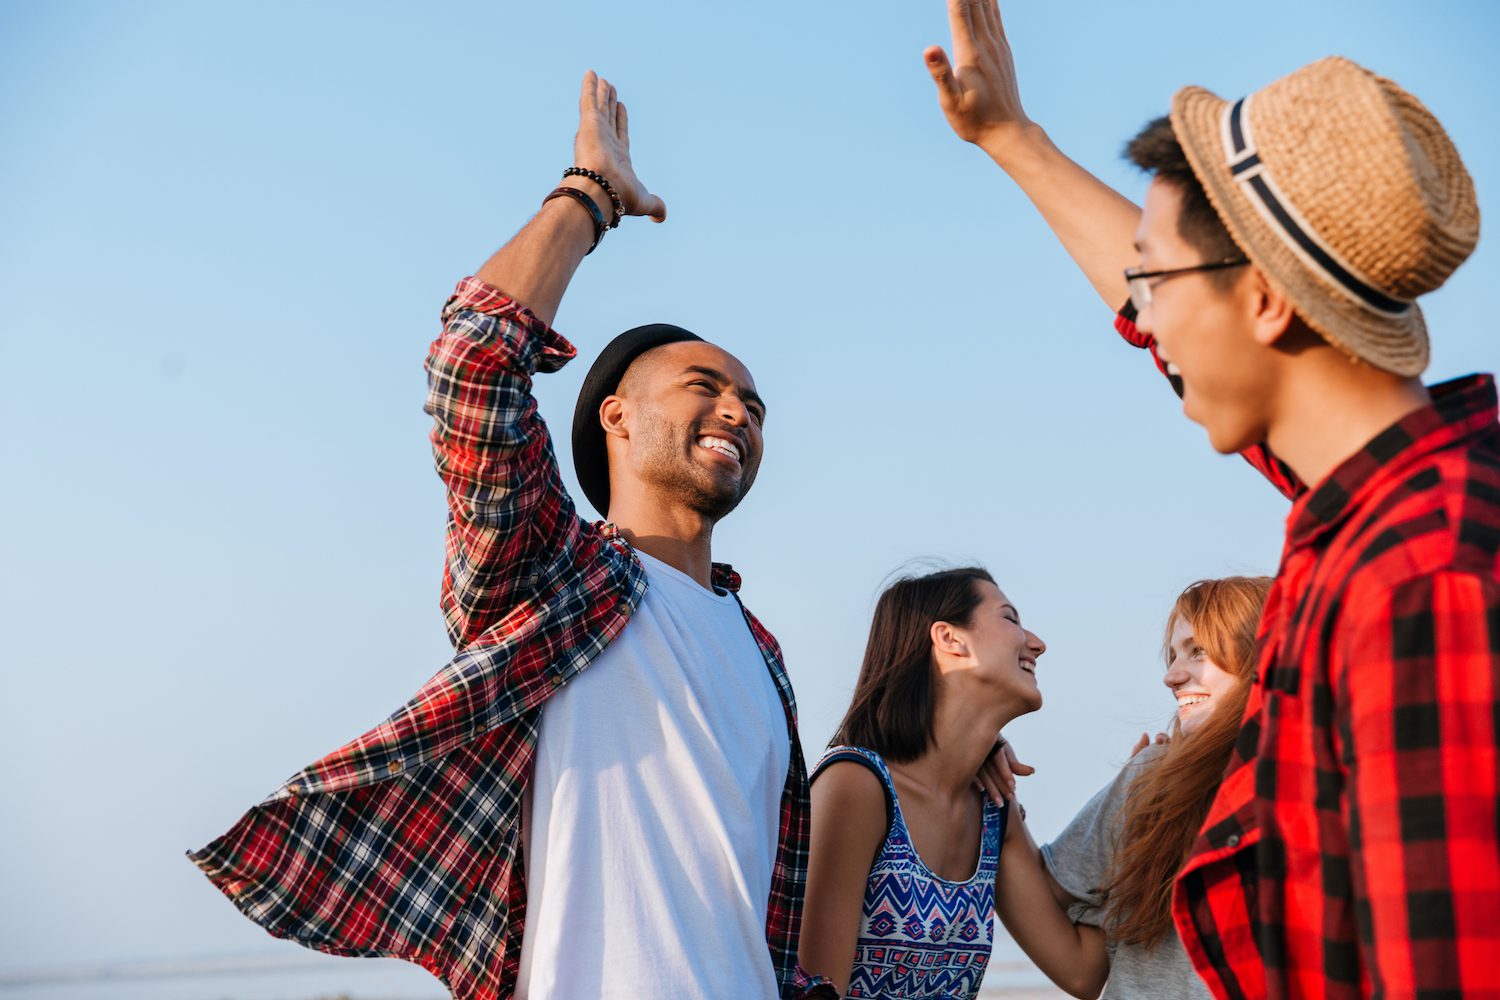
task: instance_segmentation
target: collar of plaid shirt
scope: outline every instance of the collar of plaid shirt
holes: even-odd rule
[[[1500,439],[1494,379],[1479,374],[1432,387],[1432,403],[1386,429],[1311,491],[1294,484],[1283,561],[1265,608],[1259,636],[1257,681],[1227,774],[1174,890],[1174,919],[1195,966],[1217,997],[1356,997],[1376,995],[1472,995],[1500,988],[1500,933],[1495,801],[1496,664],[1500,662],[1500,558]],[[1245,457],[1279,483],[1287,473],[1264,449]],[[1475,823],[1460,831],[1451,826],[1466,808],[1454,798],[1468,798]],[[1483,899],[1465,898],[1468,879],[1474,879]],[[1451,594],[1432,581],[1455,581]]]

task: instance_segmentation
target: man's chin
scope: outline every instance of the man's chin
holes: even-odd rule
[[[1183,413],[1190,420],[1204,429],[1212,449],[1221,454],[1236,454],[1258,443],[1261,439],[1242,427],[1232,426],[1221,420],[1215,420],[1196,412],[1192,402],[1184,399]]]
[[[732,477],[714,477],[713,482],[697,482],[686,492],[690,507],[701,515],[714,521],[722,519],[737,507],[748,491],[749,483],[742,484],[740,477],[736,475]]]

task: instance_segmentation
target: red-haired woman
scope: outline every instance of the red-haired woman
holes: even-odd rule
[[[1053,842],[1039,849],[1018,817],[1009,825],[997,892],[998,914],[1017,943],[1056,984],[1078,998],[1133,998],[1207,998],[1211,996],[1194,971],[1171,922],[1171,894],[1174,879],[1204,819],[1232,751],[1253,676],[1256,629],[1270,580],[1264,577],[1231,577],[1195,582],[1179,596],[1168,618],[1164,647],[1167,669],[1164,680],[1178,704],[1170,741],[1141,748],[1111,783],[1097,793]]]

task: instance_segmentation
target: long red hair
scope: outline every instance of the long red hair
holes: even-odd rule
[[[1180,618],[1190,624],[1196,642],[1214,664],[1237,677],[1239,682],[1190,735],[1183,734],[1174,719],[1172,739],[1165,752],[1133,780],[1123,808],[1110,878],[1106,884],[1108,934],[1116,941],[1153,948],[1174,931],[1171,916],[1172,884],[1194,841],[1225,771],[1248,698],[1255,666],[1255,636],[1271,578],[1238,576],[1194,582],[1179,596],[1167,620],[1163,650],[1169,661],[1172,630]]]

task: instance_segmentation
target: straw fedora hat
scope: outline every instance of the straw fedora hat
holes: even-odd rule
[[[1239,101],[1226,101],[1201,88],[1187,87],[1174,94],[1170,122],[1191,166],[1233,239],[1270,281],[1287,295],[1304,321],[1335,346],[1382,369],[1405,376],[1418,376],[1428,363],[1430,345],[1417,297],[1439,287],[1470,254],[1478,239],[1479,217],[1473,182],[1441,124],[1413,95],[1345,58],[1328,57],[1291,73]]]

